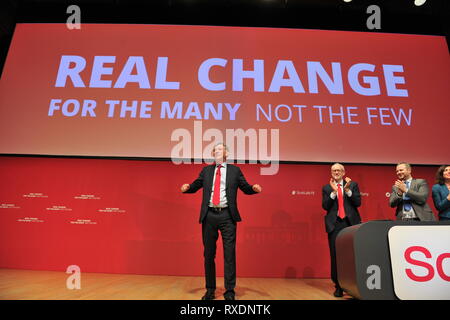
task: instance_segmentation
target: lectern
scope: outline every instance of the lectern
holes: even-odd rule
[[[372,221],[345,228],[338,235],[336,242],[336,257],[339,283],[345,292],[358,299],[371,299],[384,300],[407,299],[450,299],[450,271],[448,267],[450,263],[450,222],[419,222],[381,220],[383,221]]]

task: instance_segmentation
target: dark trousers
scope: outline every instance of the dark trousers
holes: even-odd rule
[[[216,244],[220,230],[222,236],[224,259],[224,284],[227,292],[233,292],[236,285],[236,233],[237,227],[236,222],[233,221],[227,208],[219,212],[209,210],[205,219],[202,224],[202,234],[204,249],[204,263],[205,271],[206,289],[211,290],[216,290],[216,270],[215,266],[216,248]]]
[[[331,278],[334,283],[336,288],[340,287],[338,280],[337,268],[336,261],[336,247],[335,245],[338,234],[341,230],[351,225],[349,223],[347,218],[342,219],[338,217],[337,216],[337,221],[336,221],[334,230],[332,232],[328,233],[328,240],[330,252],[331,272]]]

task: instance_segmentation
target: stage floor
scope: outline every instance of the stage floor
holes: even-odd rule
[[[181,276],[166,276],[92,273],[81,273],[81,289],[68,289],[66,283],[70,274],[56,271],[42,271],[7,269],[0,269],[0,300],[126,300],[199,300],[205,291],[203,277]],[[236,300],[346,300],[352,298],[345,294],[343,298],[337,298],[333,296],[334,287],[330,279],[291,279],[269,278],[237,278]],[[216,294],[217,300],[223,300],[223,277],[218,277]]]

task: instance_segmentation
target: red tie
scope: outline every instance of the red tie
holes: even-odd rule
[[[219,165],[217,167],[215,181],[213,193],[213,204],[214,206],[218,206],[220,202],[220,188],[221,176],[221,172],[220,168],[223,166]]]
[[[338,213],[340,218],[343,219],[345,218],[345,213],[344,204],[343,193],[341,189],[341,184],[338,184]]]

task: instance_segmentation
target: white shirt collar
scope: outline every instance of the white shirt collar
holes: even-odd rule
[[[224,168],[226,168],[227,163],[225,162],[221,163],[220,165]],[[216,169],[219,164],[215,163],[215,164]]]

